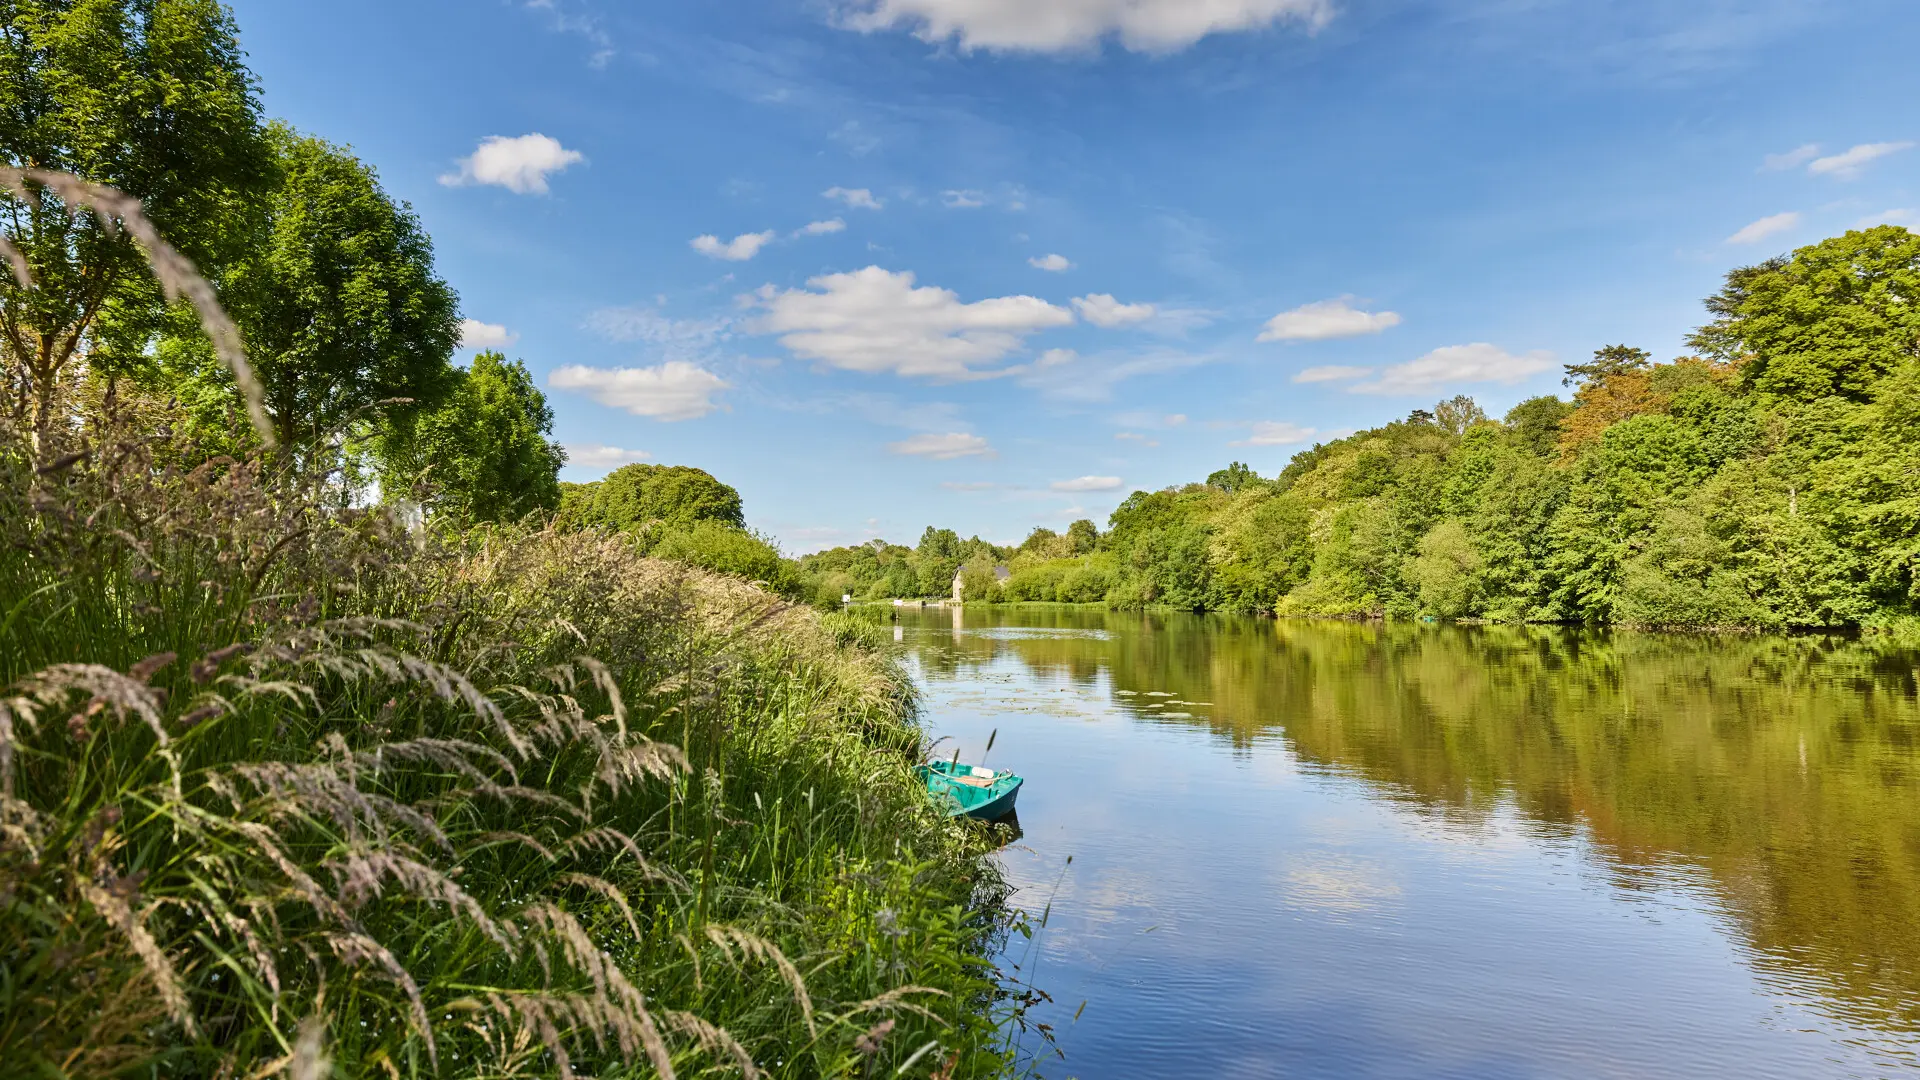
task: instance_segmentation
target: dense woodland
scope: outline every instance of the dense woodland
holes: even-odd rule
[[[1005,562],[1014,573],[1002,587],[986,572],[966,576],[971,599],[1088,602],[1282,614],[1566,621],[1685,627],[1795,628],[1898,625],[1920,613],[1920,237],[1894,225],[1852,232],[1730,274],[1690,343],[1697,354],[1660,364],[1640,349],[1613,345],[1566,369],[1572,399],[1532,398],[1495,420],[1465,396],[1300,453],[1274,478],[1235,463],[1199,483],[1131,495],[1113,512],[1105,532],[1079,521],[1063,536],[1041,528],[1014,550],[930,528],[914,549],[875,542],[802,559],[821,596],[849,592],[864,598],[943,595],[960,565]]]

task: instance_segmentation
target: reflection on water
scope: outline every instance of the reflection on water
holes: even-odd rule
[[[933,728],[976,754],[995,728],[994,764],[1023,772],[1024,840],[1003,857],[1037,909],[1074,854],[1029,971],[1061,1004],[1061,1076],[1920,1076],[1920,658],[1838,639],[1706,638],[1527,628],[1437,628],[1014,608],[903,615]]]

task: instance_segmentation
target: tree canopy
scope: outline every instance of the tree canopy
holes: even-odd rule
[[[529,514],[557,509],[561,497],[557,471],[566,463],[565,451],[550,439],[553,413],[524,365],[490,350],[477,354],[467,370],[455,370],[453,389],[439,406],[424,413],[411,427],[388,434],[382,446],[388,486],[422,487],[432,508],[468,522],[517,520]]]
[[[172,244],[205,271],[217,271],[245,250],[244,208],[271,186],[271,152],[262,134],[254,85],[244,65],[231,16],[216,0],[11,0],[0,7],[0,152],[9,166],[60,171],[119,189],[142,200],[147,215]],[[137,362],[159,325],[162,297],[132,239],[85,213],[75,214],[49,191],[32,204],[0,193],[0,228],[32,270],[32,288],[0,274],[0,344],[13,414],[45,427],[61,386],[79,359],[101,369]]]
[[[565,486],[559,518],[563,524],[573,527],[599,526],[620,531],[636,531],[654,523],[686,528],[707,520],[741,530],[745,525],[740,493],[699,468],[632,463],[611,473],[602,480],[587,484]]]
[[[377,420],[401,424],[437,404],[456,382],[449,360],[459,337],[457,296],[435,272],[431,242],[410,208],[387,197],[372,169],[343,149],[277,125],[268,133],[278,168],[278,183],[258,220],[256,244],[223,277],[223,299],[242,329],[253,364],[266,388],[267,406],[283,446],[312,451],[357,425]]]

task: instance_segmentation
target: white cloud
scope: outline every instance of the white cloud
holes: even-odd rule
[[[1726,244],[1747,244],[1756,243],[1781,232],[1792,229],[1800,223],[1801,215],[1797,212],[1785,212],[1764,217],[1745,226],[1727,238]]]
[[[1076,350],[1059,348],[1045,350],[1037,359],[1034,366],[1041,369],[1072,363],[1080,357]]]
[[[1820,144],[1808,143],[1782,154],[1767,155],[1763,160],[1762,171],[1783,171],[1795,169],[1818,156],[1820,152]]]
[[[944,205],[949,208],[962,209],[980,208],[986,204],[986,197],[983,192],[970,189],[951,189],[942,192],[941,196]]]
[[[1256,447],[1294,445],[1312,441],[1319,434],[1316,428],[1304,427],[1288,422],[1276,422],[1265,421],[1254,423],[1251,436],[1245,440],[1233,441],[1231,445],[1241,447]]]
[[[846,230],[846,222],[842,219],[837,217],[831,219],[812,222],[796,231],[796,235],[816,236],[837,233]]]
[[[690,362],[674,360],[649,368],[598,368],[575,364],[557,368],[548,376],[548,384],[554,388],[582,392],[601,404],[660,421],[679,421],[700,418],[722,406],[711,399],[718,392],[731,387],[726,381]]]
[[[1054,482],[1050,485],[1051,491],[1065,493],[1082,493],[1112,491],[1124,487],[1121,477],[1095,476],[1090,475],[1068,480]]]
[[[1534,351],[1517,356],[1488,343],[1473,343],[1436,349],[1413,361],[1388,367],[1373,381],[1352,386],[1351,392],[1383,394],[1428,394],[1446,384],[1469,382],[1492,382],[1511,385],[1552,368],[1554,357],[1549,351]]]
[[[1090,323],[1103,328],[1114,328],[1139,323],[1152,318],[1157,313],[1154,305],[1146,303],[1126,304],[1119,302],[1111,294],[1090,294],[1071,300],[1072,307]]]
[[[1045,271],[1057,273],[1066,271],[1073,268],[1074,264],[1063,256],[1056,253],[1038,257],[1029,257],[1028,261],[1031,266]]]
[[[1807,165],[1808,172],[1814,175],[1829,175],[1843,179],[1851,179],[1857,177],[1866,165],[1885,156],[1912,148],[1915,144],[1909,141],[1863,144],[1857,145],[1839,154],[1815,159]]]
[[[476,184],[501,186],[518,194],[548,194],[548,177],[584,160],[582,153],[566,149],[556,140],[538,132],[516,137],[490,136],[483,140],[473,154],[459,162],[460,171],[440,176],[439,183],[449,186]]]
[[[1318,341],[1377,334],[1400,323],[1402,318],[1395,312],[1368,313],[1351,307],[1352,296],[1310,303],[1275,316],[1266,323],[1257,339],[1262,342],[1279,341]]]
[[[1122,431],[1114,435],[1115,441],[1131,441],[1140,443],[1149,448],[1153,448],[1161,445],[1158,441],[1141,434]]]
[[[953,291],[930,286],[916,287],[912,272],[891,272],[874,265],[858,271],[811,278],[806,289],[777,290],[764,286],[755,296],[766,314],[756,322],[756,331],[780,335],[781,343],[799,356],[847,370],[958,380],[992,375],[975,367],[996,363],[1021,347],[1028,334],[1073,323],[1071,312],[1031,296],[1007,296],[963,304]]]
[[[762,232],[742,234],[724,243],[717,236],[709,234],[696,237],[689,244],[695,251],[712,258],[728,261],[744,261],[752,259],[768,243],[774,239],[775,234],[771,229]]]
[[[1306,368],[1294,375],[1291,381],[1298,384],[1306,384],[1347,380],[1363,377],[1371,372],[1372,368],[1353,366],[1329,365]]]
[[[992,456],[994,452],[984,437],[964,433],[921,434],[902,441],[887,444],[888,451],[899,455],[928,457],[937,460],[949,460],[972,456]]]
[[[467,318],[460,321],[460,348],[465,349],[496,349],[509,347],[518,341],[519,335],[510,331],[503,325],[485,323],[474,319]]]
[[[1045,52],[1083,51],[1111,35],[1130,51],[1167,52],[1183,49],[1209,34],[1262,29],[1284,19],[1298,22],[1311,32],[1322,28],[1334,15],[1332,0],[842,0],[839,6],[840,24],[861,32],[907,28],[929,43],[956,40],[962,49]]]
[[[651,459],[652,455],[647,452],[594,443],[581,444],[567,444],[565,448],[569,465],[590,468],[613,468]]]
[[[840,201],[850,208],[876,210],[880,210],[883,205],[882,201],[876,198],[868,188],[850,189],[836,186],[828,189],[822,193],[823,197]]]

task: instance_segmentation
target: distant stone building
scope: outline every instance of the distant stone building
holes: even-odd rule
[[[957,570],[952,583],[951,597],[954,603],[963,603],[963,590],[966,572],[964,565]],[[1011,576],[1011,572],[1008,566],[1001,564],[993,567],[993,572],[997,583],[1004,586]]]

